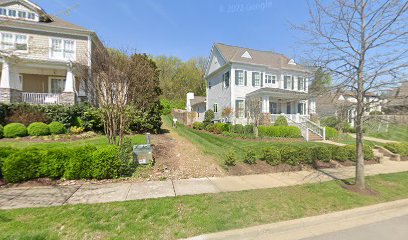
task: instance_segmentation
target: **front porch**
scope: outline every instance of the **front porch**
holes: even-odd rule
[[[84,91],[80,91],[80,81],[75,77],[72,65],[72,63],[66,62],[34,61],[24,60],[14,57],[0,57],[1,74],[0,85],[0,103],[10,103],[23,102],[31,104],[55,104],[72,105],[76,103],[79,95],[85,96]]]

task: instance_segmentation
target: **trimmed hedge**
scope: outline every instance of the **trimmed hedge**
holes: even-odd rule
[[[294,126],[259,126],[258,128],[258,132],[259,136],[264,138],[267,137],[273,137],[292,138],[302,138],[301,131],[298,127]]]
[[[34,149],[27,149],[23,151],[19,151],[13,154],[6,158],[3,164],[2,170],[4,177],[7,181],[7,182],[14,183],[25,181],[37,178],[39,177],[39,166],[41,162],[42,156],[41,151]]]
[[[192,126],[194,128],[192,129],[200,130],[204,130],[205,126],[204,123],[198,122],[194,122]]]
[[[285,116],[278,116],[276,120],[275,121],[274,126],[288,126],[288,124],[287,120]]]
[[[98,149],[93,146],[84,146],[73,148],[55,148],[47,150],[40,150],[33,148],[28,148],[20,150],[9,148],[0,148],[0,170],[7,182],[14,183],[25,181],[41,177],[47,177],[55,179],[63,178],[70,179],[101,179],[116,178],[122,176],[131,176],[136,168],[131,154],[126,154],[132,151],[131,145],[124,147],[120,148],[116,146],[110,146]]]
[[[299,147],[287,146],[285,146],[280,149],[280,151],[283,164],[284,163],[294,166],[299,165],[304,160],[303,153]]]
[[[317,146],[312,149],[312,157],[314,161],[319,161],[317,160],[324,162],[330,162],[330,161],[332,158],[332,153],[331,149],[325,146]]]
[[[217,134],[220,134],[227,128],[227,124],[223,123],[215,123],[213,126],[213,131],[211,131]]]
[[[31,123],[27,128],[27,131],[30,136],[43,136],[50,135],[50,130],[48,125],[42,122],[33,122],[35,123]]]
[[[23,124],[19,123],[10,123],[4,127],[4,137],[8,138],[12,138],[21,137],[27,136],[27,129]]]
[[[338,133],[336,129],[331,127],[327,127],[325,128],[326,130],[326,139],[332,139],[337,137],[338,135]]]
[[[408,157],[408,143],[387,143],[389,144],[385,144],[384,147],[393,153],[398,154],[403,157]]]
[[[65,124],[59,123],[61,122],[57,122],[53,121],[55,122],[51,122],[48,126],[51,134],[62,134],[66,133],[66,129],[64,125]]]
[[[269,164],[273,166],[278,165],[282,162],[281,155],[281,154],[278,148],[272,147],[270,147],[263,150],[263,160],[264,160]]]
[[[2,125],[0,125],[0,138],[3,138],[4,134],[4,129]]]

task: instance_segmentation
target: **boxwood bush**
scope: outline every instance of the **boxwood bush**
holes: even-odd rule
[[[2,172],[2,168],[4,160],[10,155],[17,151],[18,151],[18,150],[8,147],[0,147],[0,179],[3,178]]]
[[[204,130],[204,123],[198,122],[194,122],[192,126],[194,128],[192,129],[200,130]]]
[[[216,133],[217,134],[221,134],[224,130],[225,132],[226,124],[222,123],[215,123],[213,126],[213,128],[212,132]]]
[[[44,123],[40,122],[33,122],[35,123],[31,123],[27,128],[27,131],[30,136],[43,136],[50,135],[50,130],[48,125]]]
[[[59,123],[61,122],[57,122],[53,121],[55,122],[51,122],[48,126],[51,134],[62,134],[66,133],[66,129],[64,125],[65,124]]]
[[[278,148],[272,147],[268,147],[263,150],[263,156],[262,160],[264,160],[269,164],[275,166],[275,165],[279,165],[281,162],[281,154]]]
[[[251,149],[245,149],[244,154],[244,163],[250,164],[251,165],[256,163],[256,157],[255,152]]]
[[[27,129],[23,124],[19,123],[10,123],[4,127],[4,137],[8,138],[12,138],[21,137],[27,136]]]
[[[336,129],[331,127],[327,127],[325,128],[326,130],[326,139],[333,139],[337,137],[338,135],[338,133]]]
[[[57,148],[55,149],[51,149],[47,151],[44,151],[44,152],[42,156],[42,160],[39,166],[39,170],[40,176],[45,177],[49,177],[55,179],[60,178],[64,175],[65,167],[65,166],[69,161],[71,154],[71,149]]]
[[[388,143],[384,145],[384,147],[393,153],[398,154],[403,157],[407,157],[408,155],[408,143]]]
[[[3,127],[4,126],[0,125],[0,138],[3,138],[4,134],[3,131]]]
[[[258,132],[259,136],[265,138],[265,137],[269,137],[294,138],[302,138],[301,131],[298,127],[294,126],[259,126],[258,128]]]
[[[276,120],[275,121],[274,126],[288,126],[288,124],[287,120],[285,116],[278,116]]]
[[[93,178],[98,179],[102,179],[117,178],[121,176],[120,170],[123,168],[122,163],[118,157],[118,152],[119,148],[116,146],[107,146],[109,147],[102,148],[95,151],[92,155],[92,174]]]
[[[302,153],[298,147],[289,146],[285,146],[280,149],[280,150],[282,161],[283,162],[293,166],[299,165],[303,160],[303,158]]]
[[[232,133],[243,134],[244,134],[244,126],[241,124],[234,124],[236,125],[232,125],[230,126],[230,130]]]
[[[17,151],[9,156],[4,160],[2,170],[4,177],[8,182],[13,183],[30,180],[39,177],[39,166],[41,162],[42,156],[41,150],[33,149],[24,149],[26,150]]]
[[[65,166],[64,178],[69,180],[76,179],[88,179],[92,178],[93,174],[92,166],[93,162],[92,159],[93,153],[97,150],[95,146],[91,145],[82,146],[77,148],[70,152],[70,158]]]
[[[314,161],[330,162],[330,161],[332,158],[332,153],[330,148],[325,146],[317,146],[313,148],[312,149],[312,157]]]

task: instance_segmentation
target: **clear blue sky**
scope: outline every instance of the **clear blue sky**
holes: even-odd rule
[[[103,41],[112,47],[124,49],[132,49],[154,55],[173,55],[185,60],[192,57],[203,56],[208,57],[213,42],[219,42],[262,50],[272,50],[296,58],[301,57],[299,33],[291,29],[290,23],[302,23],[308,18],[306,0],[34,0],[49,13],[56,15],[66,20],[95,31]]]

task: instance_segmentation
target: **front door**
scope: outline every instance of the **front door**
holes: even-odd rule
[[[270,102],[269,105],[269,112],[272,114],[278,114],[278,106],[276,102]]]

